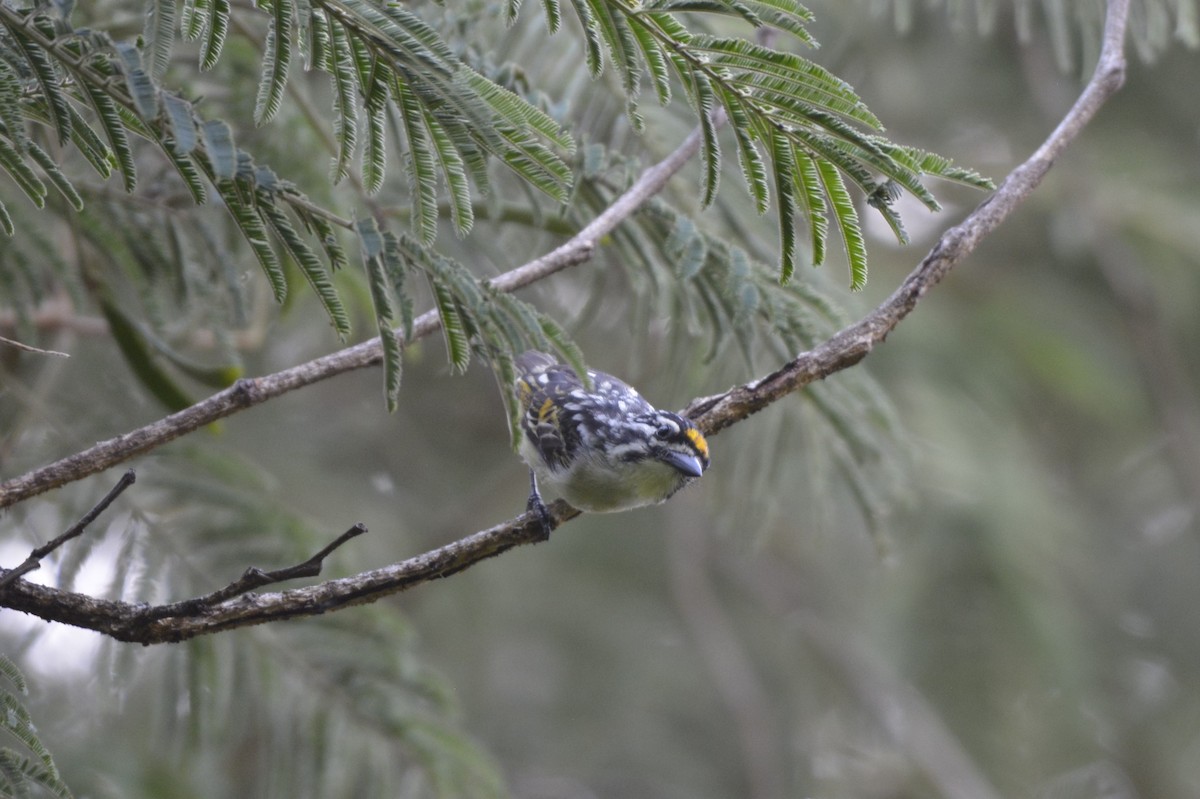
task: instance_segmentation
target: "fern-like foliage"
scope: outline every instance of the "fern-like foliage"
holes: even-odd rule
[[[699,12],[732,18],[759,28],[776,27],[808,45],[816,44],[806,29],[812,14],[795,0],[656,0],[645,4],[619,0],[575,0],[572,5],[585,32],[586,62],[594,75],[602,72],[605,55],[620,76],[634,124],[640,126],[637,104],[644,75],[648,75],[661,104],[671,100],[673,84],[678,83],[698,118],[703,135],[702,206],[710,205],[716,197],[721,157],[717,123],[719,114],[729,121],[742,176],[758,211],[767,211],[773,188],[781,232],[780,277],[786,283],[800,261],[793,228],[799,220],[807,224],[811,238],[810,261],[819,265],[824,259],[830,219],[849,260],[852,288],[865,286],[867,257],[860,224],[847,183],[871,198],[903,243],[908,239],[881,186],[899,186],[934,211],[940,206],[919,178],[926,175],[991,189],[992,183],[981,176],[879,137],[882,126],[848,84],[815,63],[797,55],[740,38],[693,33],[683,21]],[[560,13],[556,2],[546,1],[546,16],[551,32],[558,28]]]
[[[505,794],[499,769],[457,724],[454,694],[444,678],[423,662],[418,638],[400,611],[383,603],[294,625],[265,625],[241,637],[208,636],[174,647],[145,668],[138,667],[143,650],[112,642],[105,643],[113,667],[96,671],[120,676],[122,689],[146,698],[171,696],[180,706],[133,723],[127,709],[106,704],[103,690],[93,712],[114,714],[111,723],[133,751],[155,751],[137,767],[154,774],[156,761],[172,771],[171,791],[203,795],[351,796],[368,793],[463,799],[497,799]],[[304,560],[331,537],[282,501],[278,487],[255,463],[211,446],[185,447],[164,456],[155,472],[142,478],[153,491],[127,497],[131,521],[110,528],[108,557],[115,556],[110,596],[132,601],[165,602],[210,592],[224,576],[237,576],[249,565],[283,565]],[[356,541],[332,556],[325,567],[333,574],[343,573],[361,552]],[[58,584],[70,587],[77,566],[70,562],[73,548],[66,548],[58,575]]]
[[[487,157],[496,158],[538,189],[562,202],[571,184],[570,172],[554,148],[569,153],[574,142],[556,121],[514,95],[487,81],[462,62],[433,28],[403,5],[362,0],[266,0],[258,4],[270,14],[255,113],[257,124],[265,124],[278,113],[288,79],[293,50],[298,48],[302,66],[329,74],[334,97],[333,116],[337,148],[332,171],[337,180],[347,176],[362,140],[362,178],[372,192],[382,185],[385,164],[384,133],[390,124],[405,141],[408,172],[412,181],[413,218],[419,221],[418,236],[428,244],[436,234],[437,174],[456,199],[459,212],[470,182],[483,192],[488,187]],[[211,69],[222,49],[228,30],[229,5],[213,0],[190,0],[184,4],[184,36],[202,41],[201,66]],[[471,215],[457,212],[453,217],[458,233],[465,234],[471,227]]]
[[[371,0],[259,0],[262,65],[253,107],[256,124],[268,125],[287,100],[288,81],[298,68],[328,75],[332,102],[332,177],[341,181],[359,164],[358,178],[368,194],[384,186],[389,148],[399,152],[409,181],[410,234],[401,235],[378,224],[375,213],[357,221],[324,209],[288,180],[238,146],[236,131],[224,120],[204,117],[187,97],[162,86],[177,38],[197,41],[202,71],[217,66],[232,30],[250,30],[228,0],[149,0],[143,37],[133,43],[70,25],[68,5],[37,3],[31,9],[0,5],[0,167],[38,208],[56,192],[75,210],[83,206],[82,195],[28,129],[31,124],[47,128],[59,145],[72,145],[101,178],[117,174],[128,192],[138,187],[137,141],[144,139],[175,172],[197,205],[215,200],[225,209],[258,263],[277,302],[286,302],[298,276],[309,285],[340,337],[350,335],[350,316],[333,274],[348,261],[338,230],[357,233],[368,294],[385,355],[385,394],[393,408],[399,388],[401,343],[392,333],[395,324],[412,333],[412,274],[422,274],[444,327],[450,363],[460,371],[480,352],[506,382],[514,348],[531,345],[555,347],[574,360],[579,356],[557,325],[515,300],[495,296],[482,278],[432,250],[444,207],[460,236],[472,229],[476,198],[490,192],[492,163],[502,164],[525,185],[560,204],[568,202],[576,180],[567,161],[575,142],[553,115],[481,73],[435,28],[405,5]],[[780,231],[778,280],[787,284],[801,260],[823,263],[835,235],[847,256],[854,289],[865,284],[867,255],[856,200],[864,197],[904,241],[904,228],[891,203],[904,190],[934,209],[938,203],[920,180],[927,175],[987,188],[988,181],[943,159],[882,138],[880,124],[849,85],[809,59],[748,39],[702,32],[701,17],[783,32],[802,45],[815,45],[807,29],[811,14],[794,0],[572,0],[570,5],[583,33],[584,63],[594,77],[611,68],[618,77],[633,125],[642,128],[639,104],[645,83],[663,105],[681,95],[697,117],[702,134],[702,206],[714,202],[722,169],[722,124],[726,122],[742,176],[758,213],[774,208]],[[190,400],[161,365],[165,352],[101,287],[93,292],[136,376],[170,408],[179,408]],[[550,32],[560,30],[563,15],[559,0],[542,0]],[[9,212],[0,204],[0,228],[10,235],[17,229]],[[808,230],[809,257],[802,258],[799,230]],[[514,1],[503,10],[510,23],[521,13]]]
[[[581,351],[557,322],[531,305],[508,294],[498,292],[472,274],[463,264],[429,249],[413,238],[380,231],[374,219],[358,222],[361,253],[370,279],[370,288],[384,349],[385,390],[389,407],[394,409],[400,382],[401,352],[391,328],[399,321],[406,336],[412,333],[411,275],[423,276],[440,318],[448,359],[453,369],[464,373],[474,356],[482,358],[493,370],[508,411],[513,444],[519,439],[519,411],[509,391],[515,380],[514,355],[528,348],[554,350],[582,372],[586,371]]]
[[[5,745],[0,746],[0,796],[17,798],[53,796],[69,799],[72,794],[60,775],[50,753],[40,739],[22,698],[29,693],[25,677],[13,661],[0,654],[0,730],[7,733]]]

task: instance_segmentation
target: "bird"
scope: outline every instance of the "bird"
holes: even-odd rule
[[[615,512],[663,502],[703,474],[711,464],[707,440],[690,419],[669,411],[657,410],[632,387],[608,373],[588,370],[586,383],[571,366],[544,352],[531,350],[516,357],[515,393],[521,409],[519,453],[530,469],[530,493],[526,509],[538,513],[545,538],[550,534],[550,517],[539,487],[584,512]]]

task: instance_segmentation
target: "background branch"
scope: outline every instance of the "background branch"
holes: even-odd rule
[[[958,225],[948,230],[894,293],[869,315],[767,376],[690,403],[686,411],[707,434],[716,433],[809,384],[858,363],[910,313],[923,296],[988,236],[1031,194],[1060,155],[1123,83],[1125,70],[1123,47],[1129,0],[1112,0],[1108,7],[1103,46],[1097,68],[1075,104],[1040,148],[1008,175],[997,191]],[[193,616],[156,617],[155,608],[103,600],[17,581],[7,589],[3,604],[47,619],[89,628],[122,640],[147,644],[181,640],[226,629],[319,613],[374,600],[457,572],[514,547],[541,539],[539,522],[527,514],[410,559],[353,576],[276,593],[240,595],[214,606],[203,606]],[[93,474],[232,413],[341,372],[379,362],[381,348],[375,339],[269,376],[245,380],[197,405],[0,485],[0,508],[60,485]],[[509,292],[590,257],[597,240],[659,189],[697,149],[700,137],[695,133],[662,162],[647,170],[608,210],[561,248],[493,280],[495,288]],[[580,514],[560,501],[549,507],[556,526]],[[430,312],[415,322],[415,336],[427,335],[438,327],[437,314]]]
[[[135,472],[131,469],[124,473],[116,485],[90,510],[77,522],[60,535],[45,544],[34,549],[24,562],[15,568],[4,573],[0,580],[0,592],[21,576],[40,567],[41,560],[70,540],[78,536],[122,493],[136,481]]]
[[[235,413],[345,372],[378,364],[382,358],[382,348],[378,337],[266,376],[245,379],[181,411],[0,484],[0,508],[8,507],[31,497],[100,472]],[[701,136],[696,130],[666,158],[645,170],[626,192],[575,236],[554,250],[489,281],[500,292],[511,292],[591,258],[598,241],[662,189],[666,183],[699,149]],[[425,337],[442,327],[437,309],[422,314],[413,324],[413,340]]]

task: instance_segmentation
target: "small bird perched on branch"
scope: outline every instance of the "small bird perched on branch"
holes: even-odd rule
[[[572,367],[543,352],[529,351],[517,357],[517,395],[523,411],[521,422],[523,433],[519,451],[530,468],[531,490],[527,508],[538,512],[548,536],[550,517],[539,491],[539,481],[552,496],[560,496],[580,511],[613,512],[665,501],[707,469],[710,461],[706,439],[689,419],[674,413],[655,409],[635,389],[609,374],[589,370],[590,390]]]

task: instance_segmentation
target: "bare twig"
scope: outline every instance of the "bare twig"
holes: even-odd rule
[[[766,377],[690,403],[687,410],[706,433],[716,433],[806,385],[860,362],[915,307],[916,303],[1032,193],[1057,158],[1123,83],[1125,66],[1123,45],[1130,0],[1110,0],[1099,64],[1077,102],[1040,148],[1008,175],[996,192],[942,238],[894,293],[869,315]],[[459,571],[515,547],[542,540],[542,527],[535,514],[527,514],[408,560],[356,575],[275,593],[238,595],[191,616],[156,618],[154,608],[59,591],[23,581],[11,584],[2,598],[3,605],[51,620],[92,629],[122,640],[146,644],[182,640],[227,629],[321,613],[341,607],[368,602]],[[372,340],[261,379],[239,381],[235,386],[177,414],[0,485],[0,508],[111,466],[232,413],[341,372],[379,362],[379,343]],[[700,142],[694,134],[663,162],[651,168],[606,212],[567,244],[544,257],[494,279],[494,287],[509,292],[589,257],[597,240],[654,193],[694,153]],[[559,500],[549,508],[556,527],[580,513]],[[426,335],[438,327],[437,315],[429,312],[416,321],[416,334]]]
[[[145,615],[152,620],[182,616],[193,616],[228,600],[264,586],[304,577],[318,576],[328,555],[351,539],[367,532],[365,525],[357,523],[321,550],[303,562],[289,567],[266,571],[256,567],[248,567],[241,577],[224,587],[203,596],[152,608]]]
[[[58,351],[39,348],[29,345],[1,336],[0,337],[0,343],[29,353],[67,358],[71,356],[67,353]]]
[[[116,485],[90,510],[75,524],[63,533],[40,547],[35,548],[22,564],[0,576],[0,592],[24,574],[39,568],[41,560],[68,541],[78,536],[122,493],[136,481],[135,472],[131,469],[124,473]]]

